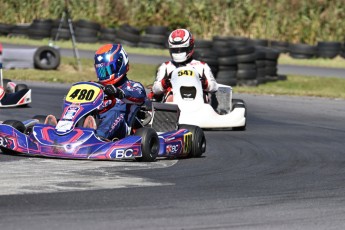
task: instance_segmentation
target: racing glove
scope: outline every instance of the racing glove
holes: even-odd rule
[[[162,86],[165,90],[166,89],[170,87],[172,87],[170,79],[171,78],[171,74],[168,75],[167,73],[167,69],[164,77],[161,81]]]
[[[116,87],[113,85],[106,85],[104,89],[104,93],[109,96],[113,96],[113,97],[121,99],[124,98],[125,94],[124,94],[123,90],[120,90],[122,89]]]
[[[208,86],[208,81],[204,73],[204,69],[203,72],[202,76],[200,76],[200,80],[202,85],[203,90],[206,90]]]

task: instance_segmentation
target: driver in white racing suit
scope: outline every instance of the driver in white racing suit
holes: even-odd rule
[[[194,38],[192,34],[188,30],[184,29],[178,29],[171,32],[168,39],[169,49],[172,60],[163,63],[159,66],[156,77],[152,87],[152,92],[148,96],[149,98],[154,99],[161,98],[165,93],[171,86],[170,79],[172,71],[177,68],[182,66],[193,67],[199,73],[202,86],[204,92],[216,92],[218,88],[216,81],[210,68],[207,63],[193,59],[194,47]]]

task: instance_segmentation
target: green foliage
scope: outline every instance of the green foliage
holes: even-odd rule
[[[116,27],[122,24],[127,23],[138,28],[143,31],[146,26],[153,25],[167,26],[171,29],[184,27],[190,29],[197,38],[211,38],[216,35],[225,36],[246,36],[252,38],[261,38],[314,44],[318,41],[344,41],[345,31],[345,4],[344,0],[231,0],[148,0],[144,1],[140,0],[70,0],[68,6],[73,20],[84,19],[95,21],[106,27]],[[60,18],[64,8],[65,0],[1,0],[0,17],[0,22],[7,23],[31,23],[33,19],[43,18],[50,18],[55,19]]]

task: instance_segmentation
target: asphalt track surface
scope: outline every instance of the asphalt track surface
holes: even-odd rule
[[[0,154],[0,230],[81,229],[269,229],[344,229],[345,225],[345,124],[344,120],[345,108],[345,100],[278,96],[238,95],[234,97],[245,99],[248,109],[247,131],[206,131],[207,150],[203,157],[181,160],[169,160],[161,159],[153,163],[71,160],[32,158]],[[44,114],[48,111],[58,116],[61,112],[62,98],[67,92],[66,85],[51,85],[28,83],[33,90],[33,103],[27,108],[0,109],[0,120],[13,119],[27,119],[37,114]]]

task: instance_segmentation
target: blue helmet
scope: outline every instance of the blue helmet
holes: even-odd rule
[[[129,65],[128,56],[121,44],[106,44],[101,47],[95,52],[94,63],[95,68],[98,79],[100,83],[104,85],[111,84],[115,84],[119,81],[125,76],[129,69]]]

